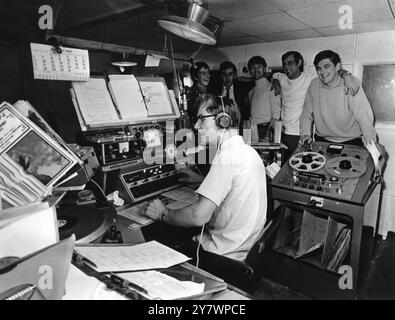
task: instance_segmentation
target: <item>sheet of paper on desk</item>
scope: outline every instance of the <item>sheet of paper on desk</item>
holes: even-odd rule
[[[142,226],[145,226],[155,221],[145,215],[144,214],[146,208],[148,204],[148,203],[144,202],[143,203],[136,205],[130,207],[117,212],[120,215],[136,222]]]
[[[180,209],[189,205],[193,204],[199,200],[199,198],[197,194],[191,189],[186,187],[182,187],[180,188],[174,189],[169,191],[162,194],[160,195],[175,201],[169,202],[166,206],[169,209],[174,209],[172,210]]]
[[[182,254],[170,248],[155,241],[151,241],[145,243],[129,246],[98,246],[94,245],[82,246],[76,246],[75,251],[79,254],[96,264],[97,268],[94,268],[99,272],[115,272],[141,270],[167,268],[172,266],[189,260],[189,258]]]
[[[122,278],[145,289],[153,300],[154,299],[170,300],[188,297],[203,293],[205,287],[204,283],[197,283],[190,281],[181,281],[172,277],[157,271],[142,271],[144,272],[123,273],[117,275]]]

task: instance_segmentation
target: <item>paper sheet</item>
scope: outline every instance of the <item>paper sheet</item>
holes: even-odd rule
[[[96,264],[98,272],[113,272],[154,269],[165,268],[190,260],[189,258],[182,254],[170,248],[155,241],[148,242],[132,246],[80,246],[75,248],[75,251],[84,257]]]
[[[145,67],[155,67],[159,66],[160,62],[160,58],[157,57],[152,55],[147,55],[145,65]]]
[[[376,146],[374,142],[370,142],[370,143],[366,145],[367,150],[368,150],[371,155],[374,162],[374,164],[377,170],[379,167],[379,161],[380,153]]]
[[[119,117],[114,106],[106,85],[105,79],[99,78],[92,78],[87,82],[73,82],[73,86],[84,122],[88,125],[112,123],[119,121]]]
[[[173,113],[171,103],[167,96],[167,89],[163,82],[157,82],[151,81],[153,82],[140,81],[140,84],[142,91],[148,110],[149,116],[160,115],[165,115]]]
[[[153,299],[172,300],[191,296],[203,293],[205,285],[204,283],[197,283],[189,281],[181,281],[165,274],[155,271],[142,271],[144,272],[123,273],[117,275],[120,277],[147,290],[149,297]]]
[[[142,226],[144,226],[153,222],[155,221],[153,220],[147,216],[144,215],[146,209],[148,205],[147,201],[142,203],[137,205],[134,205],[130,207],[120,211],[118,211],[118,214],[122,216],[132,220],[138,223]]]
[[[192,204],[196,203],[199,199],[198,195],[191,189],[186,187],[182,187],[180,188],[174,189],[169,191],[162,194],[160,195],[175,201],[170,202],[165,206],[168,207],[166,208],[175,210],[183,208]]]
[[[116,103],[118,109],[121,115],[121,119],[139,119],[147,117],[147,110],[140,90],[139,83],[133,75],[117,75],[115,76],[109,76],[110,80],[109,85],[110,91]]]
[[[128,298],[114,290],[107,289],[106,284],[95,278],[87,275],[83,272],[73,265],[71,265],[67,278],[66,283],[65,294],[61,300],[128,300]]]

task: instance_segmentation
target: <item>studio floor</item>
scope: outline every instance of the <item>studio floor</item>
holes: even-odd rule
[[[395,233],[389,233],[386,240],[376,240],[376,246],[375,253],[370,266],[367,278],[357,299],[362,300],[395,300]],[[262,278],[258,287],[253,294],[253,298],[260,300],[309,300],[313,298],[280,284],[264,278]]]

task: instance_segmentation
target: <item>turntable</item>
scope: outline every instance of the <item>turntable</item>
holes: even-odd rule
[[[94,207],[62,207],[57,210],[57,216],[58,220],[59,236],[61,240],[75,234],[77,240],[76,243],[89,243],[101,240],[102,237],[108,229],[110,225],[109,219],[106,217],[106,213]]]
[[[76,236],[76,243],[87,243],[100,241],[110,226],[111,217],[115,215],[115,210],[110,206],[104,206],[96,203],[96,196],[92,203],[92,201],[87,201],[83,202],[81,196],[80,198],[81,193],[88,193],[88,190],[78,192],[78,199],[75,192],[69,192],[62,200],[56,210],[57,213],[59,236],[61,240],[66,238],[73,234]]]

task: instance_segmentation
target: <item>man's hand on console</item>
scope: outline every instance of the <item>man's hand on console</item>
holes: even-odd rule
[[[313,141],[312,140],[311,136],[307,135],[301,135],[299,141],[299,145],[309,144]]]
[[[163,219],[166,214],[168,210],[165,205],[162,201],[158,199],[154,199],[148,206],[146,209],[145,214],[146,215],[149,217],[154,220],[163,220]]]

